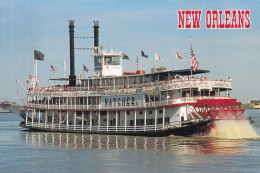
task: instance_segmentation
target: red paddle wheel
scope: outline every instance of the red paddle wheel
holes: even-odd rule
[[[244,114],[245,110],[246,109],[241,108],[241,102],[237,102],[237,100],[235,99],[205,99],[203,100],[198,100],[193,106],[197,113],[204,118],[209,118],[213,120],[224,119],[246,119]]]
[[[192,105],[195,110],[195,112],[191,112],[194,117],[196,117],[196,114],[199,114],[204,120],[208,120],[208,123],[201,125],[203,126],[199,126],[195,129],[196,131],[195,135],[201,135],[203,136],[207,134],[213,129],[215,128],[215,121],[213,120],[236,120],[234,119],[244,120],[246,119],[244,114],[245,110],[241,108],[241,102],[237,102],[237,100],[235,99],[202,99],[204,100],[199,100],[195,103]]]

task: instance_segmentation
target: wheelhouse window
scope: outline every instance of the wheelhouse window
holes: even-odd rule
[[[94,65],[97,66],[102,66],[102,57],[95,57]]]
[[[105,56],[105,60],[108,64],[109,65],[120,65],[120,57],[115,57]]]

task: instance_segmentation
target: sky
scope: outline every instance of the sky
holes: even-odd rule
[[[142,69],[149,73],[154,66],[154,56],[155,52],[162,57],[163,61],[157,61],[157,67],[162,66],[169,70],[190,68],[190,39],[192,35],[192,47],[199,63],[199,69],[211,70],[207,77],[214,80],[232,78],[232,96],[245,104],[249,99],[260,99],[260,79],[258,75],[260,64],[260,0],[245,1],[239,0],[235,1],[231,0],[210,1],[148,0],[49,0],[42,1],[37,0],[9,0],[0,2],[0,61],[0,101],[10,101],[21,102],[20,96],[25,96],[25,92],[20,85],[15,82],[17,78],[26,88],[28,76],[33,73],[33,49],[38,50],[45,54],[45,61],[38,61],[38,73],[40,80],[40,86],[49,86],[48,78],[54,78],[63,77],[63,60],[67,60],[67,74],[69,74],[69,35],[68,20],[75,19],[75,36],[93,36],[93,20],[99,20],[99,43],[107,50],[122,51],[130,57],[130,61],[124,61],[124,71],[136,71],[136,59],[140,54],[141,49],[148,55],[148,59],[142,59]],[[205,14],[207,10],[250,10],[250,19],[251,25],[250,29],[206,29],[205,22]],[[201,23],[201,29],[178,29],[178,10],[202,10]],[[90,69],[90,73],[83,76],[93,76],[93,63],[92,51],[75,50],[76,76],[83,73],[83,63]],[[75,39],[75,48],[86,48],[93,47],[93,39]],[[175,56],[176,49],[184,59],[176,61]],[[58,73],[50,72],[50,64],[58,68]]]

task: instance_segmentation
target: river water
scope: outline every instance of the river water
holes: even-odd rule
[[[144,172],[234,172],[260,172],[260,138],[256,137],[247,139],[243,138],[207,137],[138,137],[128,136],[75,134],[71,133],[31,132],[22,129],[19,125],[21,119],[12,113],[0,113],[0,172],[22,172],[26,173],[31,172],[62,172]],[[247,116],[252,116],[255,121],[254,126],[255,131],[260,135],[260,110],[246,110]]]

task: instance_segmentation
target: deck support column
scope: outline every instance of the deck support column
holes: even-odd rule
[[[107,131],[108,133],[109,123],[109,111],[107,111]]]
[[[38,127],[40,127],[40,121],[41,117],[40,110],[38,112]]]
[[[67,110],[66,117],[66,129],[69,129],[69,123],[68,112]]]
[[[89,129],[91,132],[92,128],[92,116],[93,112],[91,110],[89,118]]]
[[[134,131],[136,131],[136,109],[134,112]]]
[[[25,124],[27,127],[28,117],[28,110],[26,110],[26,113]]]
[[[114,116],[116,116],[115,123],[115,130],[117,133],[118,120],[118,111],[116,111],[116,115]]]
[[[98,131],[100,131],[100,111],[98,111]]]
[[[88,106],[89,108],[88,103],[88,97],[87,95],[86,100],[87,109],[89,109]]]
[[[34,119],[35,113],[35,108],[32,112],[32,128],[33,126]]]
[[[52,111],[52,130],[54,127],[54,111]]]
[[[163,116],[162,119],[163,117],[162,122],[162,127],[164,130],[165,124],[165,108],[164,106],[162,112],[163,110]]]
[[[59,111],[59,129],[61,129],[61,111]]]
[[[126,133],[127,121],[127,111],[125,111],[124,126],[125,124],[125,131]]]
[[[47,100],[48,104],[47,102],[47,107],[49,110],[50,100],[48,96],[47,98],[48,102]]]
[[[157,129],[157,107],[155,110],[155,132]]]
[[[59,103],[58,107],[60,110],[61,100],[61,99],[60,96],[58,101],[59,101],[58,105]]]
[[[84,111],[82,111],[82,132],[84,129]]]
[[[146,131],[147,119],[147,110],[145,108],[144,113],[144,131]]]
[[[47,128],[47,119],[48,121],[47,114],[47,109],[45,112],[45,128]]]
[[[76,127],[76,110],[74,113],[74,126],[73,128],[75,131]]]

